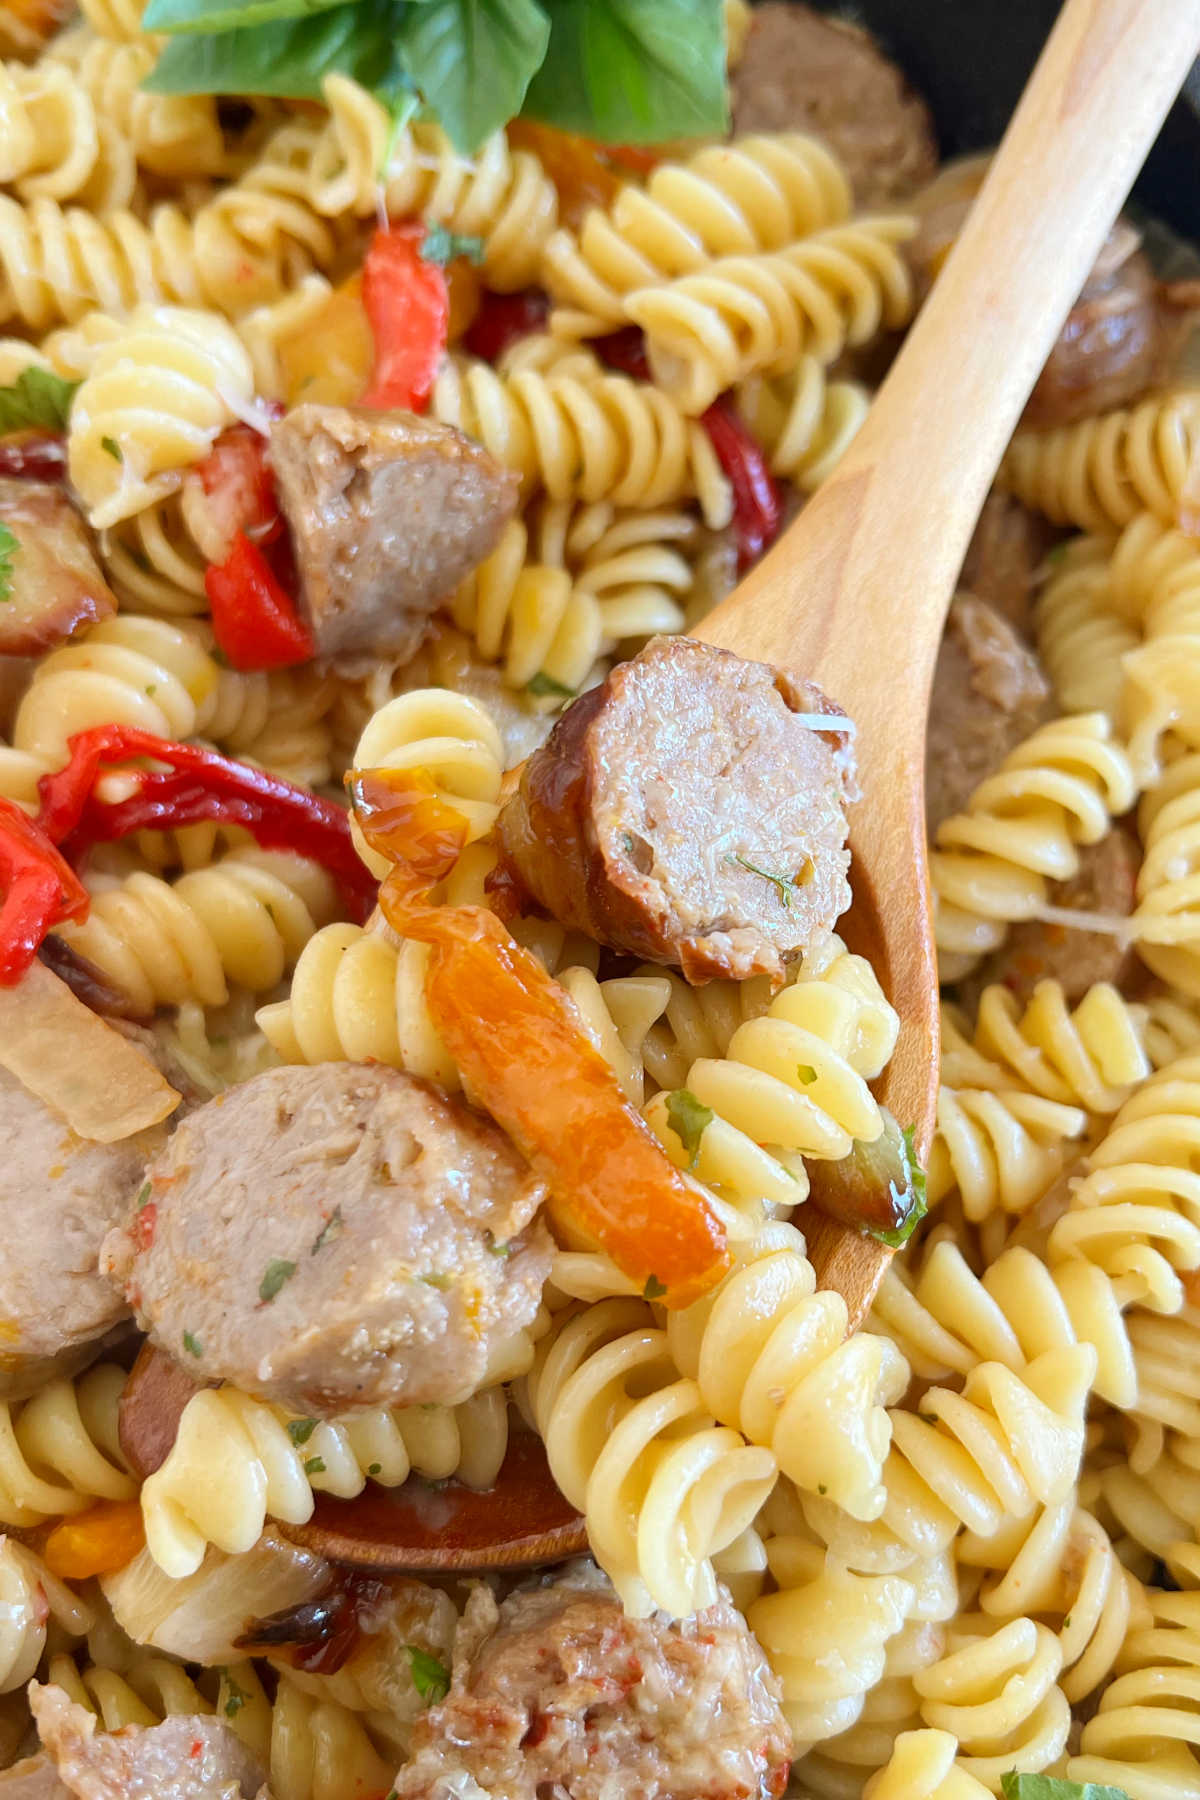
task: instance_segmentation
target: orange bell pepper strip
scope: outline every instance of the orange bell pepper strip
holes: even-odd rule
[[[367,771],[351,778],[355,809],[369,845],[395,864],[378,895],[385,918],[399,934],[432,946],[425,995],[432,1019],[470,1094],[504,1129],[551,1191],[551,1214],[561,1229],[605,1250],[625,1275],[671,1308],[685,1306],[715,1285],[731,1264],[724,1229],[701,1188],[674,1167],[582,1029],[569,999],[536,958],[517,944],[494,914],[485,908],[430,906],[428,888],[450,870],[466,837],[465,821],[436,796],[424,772]]]
[[[51,1573],[63,1579],[82,1580],[123,1569],[141,1550],[146,1542],[140,1501],[99,1502],[84,1512],[65,1519],[48,1534],[43,1549],[44,1560]]]

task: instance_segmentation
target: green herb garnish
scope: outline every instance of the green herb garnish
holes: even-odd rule
[[[283,1259],[273,1259],[267,1266],[262,1278],[259,1289],[260,1300],[264,1303],[271,1303],[285,1284],[295,1274],[297,1265],[293,1262]]]
[[[420,252],[421,259],[444,267],[456,257],[465,257],[477,266],[482,263],[485,249],[484,241],[481,237],[451,232],[444,224],[433,223],[427,226],[426,233]]]
[[[191,1331],[185,1330],[182,1335],[183,1348],[192,1356],[198,1358],[204,1353],[201,1343]]]
[[[50,371],[35,367],[24,369],[14,383],[0,388],[0,434],[26,429],[38,428],[54,433],[66,431],[72,402],[80,382],[66,380]]]
[[[340,1205],[336,1205],[332,1213],[315,1239],[310,1249],[310,1255],[314,1255],[326,1247],[342,1231],[344,1222]]]
[[[20,546],[18,539],[8,526],[0,521],[0,601],[7,601],[11,599],[11,594],[13,571],[13,558]]]
[[[117,440],[109,435],[101,437],[101,447],[109,456],[119,463],[123,463],[123,452]]]
[[[728,860],[765,880],[775,887],[784,909],[790,909],[792,892],[796,884],[790,877],[776,875],[754,864],[739,854],[731,854]]]
[[[303,1466],[305,1474],[309,1476],[326,1472],[326,1464],[320,1456],[312,1456],[305,1461]]]
[[[287,1426],[288,1435],[293,1445],[299,1447],[307,1442],[315,1430],[317,1421],[306,1417],[289,1420]]]
[[[714,1117],[712,1109],[702,1104],[687,1088],[674,1091],[668,1095],[666,1103],[667,1120],[689,1158],[687,1169],[692,1169],[697,1161],[703,1133]]]
[[[561,683],[544,671],[538,671],[526,685],[526,692],[533,697],[545,697],[552,696],[568,698],[574,698],[577,691]]]
[[[667,1292],[667,1287],[652,1273],[648,1278],[643,1289],[643,1297],[648,1301],[654,1301],[663,1297]]]
[[[445,1698],[450,1686],[450,1673],[436,1657],[412,1644],[405,1646],[409,1659],[413,1681],[419,1696],[430,1705]]]

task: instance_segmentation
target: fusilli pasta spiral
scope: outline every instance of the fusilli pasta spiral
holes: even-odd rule
[[[73,1380],[57,1377],[26,1401],[0,1405],[0,1523],[21,1527],[37,1525],[48,1517],[80,1511],[97,1499],[119,1500],[132,1498],[137,1488],[118,1441],[117,1405],[125,1380],[124,1371],[114,1364],[98,1364]]]
[[[1134,1012],[1110,983],[1095,983],[1076,1007],[1069,1011],[1060,982],[1045,979],[1037,983],[1024,1010],[1014,995],[999,984],[988,985],[980,996],[973,1037],[968,1041],[948,1007],[942,1013],[942,1081],[992,1088],[1019,1087],[1060,1103],[1082,1107],[1091,1114],[1115,1113],[1135,1084],[1151,1072]]]
[[[10,1538],[0,1538],[0,1695],[20,1690],[37,1671],[46,1643],[49,1624],[66,1638],[81,1638],[92,1628],[96,1608],[51,1573],[32,1550]]]
[[[1086,531],[1106,532],[1124,527],[1144,508],[1170,526],[1178,522],[1180,501],[1200,422],[1200,394],[1184,389],[1155,394],[1134,407],[1088,418],[1045,432],[1019,431],[1007,452],[998,477],[1001,486],[1060,525],[1070,523]]]
[[[137,190],[137,169],[133,149],[111,119],[100,117],[69,69],[44,60],[32,67],[0,63],[0,182],[12,187],[24,202],[42,195],[56,201],[74,199],[101,212],[130,205]]]

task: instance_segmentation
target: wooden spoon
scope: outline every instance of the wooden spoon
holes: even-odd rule
[[[1067,0],[958,240],[850,450],[786,535],[693,634],[750,658],[794,668],[818,681],[855,718],[863,799],[852,819],[854,905],[847,934],[872,961],[902,1022],[898,1050],[878,1086],[879,1098],[928,1150],[938,1086],[938,997],[924,824],[924,742],[930,684],[947,607],[983,499],[1036,378],[1200,44],[1200,0]],[[312,1521],[290,1533],[333,1559],[379,1570],[437,1571],[532,1566],[561,1559],[586,1547],[582,1524],[557,1493],[533,1438],[516,1438],[495,1490],[480,1498],[452,1481],[442,1488],[368,1492],[352,1503],[321,1500]],[[867,1312],[891,1252],[875,1241],[808,1208],[803,1223],[822,1286],[840,1290],[856,1326]],[[155,1367],[160,1353],[146,1351],[135,1368],[122,1408],[121,1439],[133,1465],[144,1472],[161,1462],[188,1394]]]
[[[878,1097],[928,1151],[937,1097],[939,1018],[924,814],[924,752],[930,686],[947,608],[983,500],[1039,372],[1200,45],[1200,0],[1067,0],[957,241],[853,444],[788,532],[693,635],[751,658],[794,668],[819,682],[853,716],[863,799],[852,814],[854,907],[848,921],[857,948],[870,957],[902,1024],[896,1054],[877,1086]],[[803,1224],[822,1287],[840,1290],[857,1325],[868,1310],[891,1253],[886,1246],[808,1207]]]

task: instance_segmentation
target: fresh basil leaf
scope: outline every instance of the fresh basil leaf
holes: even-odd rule
[[[614,143],[655,143],[671,138],[718,134],[729,128],[723,0],[543,0],[551,20],[550,45],[530,88],[523,111],[547,123]]]
[[[425,237],[420,250],[421,259],[444,267],[456,257],[464,257],[477,266],[482,263],[485,247],[483,239],[478,236],[454,233],[441,223],[435,222],[427,226]]]
[[[1011,1771],[1001,1776],[1001,1786],[1004,1800],[1131,1800],[1123,1789],[1090,1783],[1084,1784],[1038,1774],[1021,1774]]]
[[[435,1703],[445,1698],[450,1686],[450,1673],[437,1658],[415,1645],[405,1646],[409,1659],[413,1682],[419,1696],[428,1703]]]
[[[203,93],[268,95],[299,98],[320,96],[322,79],[330,72],[341,72],[371,89],[392,79],[396,60],[395,36],[401,8],[392,0],[381,5],[339,4],[313,16],[205,35],[179,35],[169,41],[142,86],[152,92],[187,94]]]
[[[23,370],[14,383],[0,388],[0,434],[31,428],[41,428],[54,433],[66,431],[72,402],[80,382],[66,380],[50,371],[30,366]]]
[[[545,56],[551,30],[538,0],[428,0],[406,12],[401,31],[401,50],[404,64],[427,104],[459,151],[469,154],[520,111],[530,83]]]
[[[142,19],[142,29],[147,32],[194,33],[248,28],[271,22],[305,17],[341,4],[344,0],[149,0]]]
[[[8,526],[0,521],[0,603],[10,599],[13,573],[12,560],[19,547],[19,540]]]
[[[676,1134],[689,1158],[688,1169],[693,1168],[698,1156],[703,1133],[714,1117],[713,1110],[702,1104],[689,1089],[678,1089],[669,1094],[666,1102],[667,1120],[670,1127]]]

